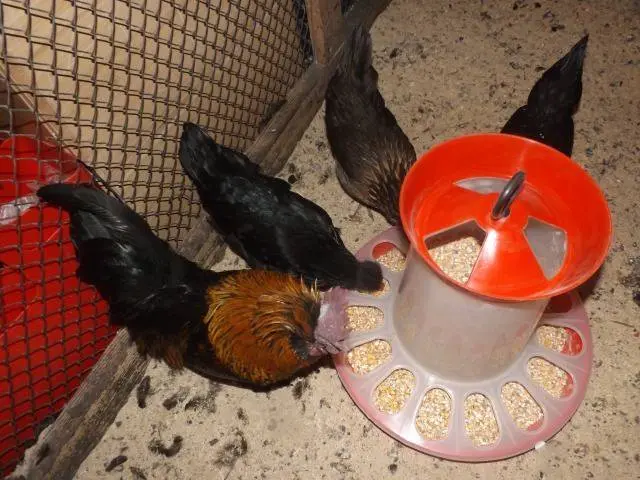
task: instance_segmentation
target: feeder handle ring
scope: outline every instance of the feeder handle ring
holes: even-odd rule
[[[507,183],[498,198],[492,210],[491,214],[492,220],[499,220],[509,215],[509,208],[524,186],[525,174],[523,171],[517,171]]]

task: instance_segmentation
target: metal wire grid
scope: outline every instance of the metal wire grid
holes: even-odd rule
[[[64,181],[91,180],[90,174],[86,173],[81,177],[67,170],[60,147],[47,148],[46,144],[25,136],[15,136],[0,143],[0,193],[2,200],[0,230],[0,288],[0,466],[3,474],[7,474],[19,458],[20,453],[37,435],[37,427],[57,413],[80,384],[83,378],[108,344],[115,330],[108,326],[107,305],[99,299],[94,289],[79,283],[75,274],[77,266],[74,250],[68,235],[68,217],[57,209],[50,207],[32,207],[17,214],[8,207],[19,205],[18,200],[7,204],[6,199],[14,197],[28,201],[34,183],[57,172]],[[11,172],[6,169],[10,160]]]
[[[292,1],[283,0],[245,0],[209,2],[169,2],[165,0],[143,0],[132,2],[106,0],[30,2],[3,0],[4,51],[11,88],[26,98],[38,113],[40,123],[48,125],[54,136],[85,162],[89,164],[126,200],[144,215],[160,236],[176,243],[182,239],[199,208],[176,160],[181,123],[188,119],[210,129],[224,145],[242,149],[257,135],[260,121],[270,105],[281,101],[303,71],[311,50],[303,25],[304,8],[295,9]],[[43,11],[37,5],[48,5]]]
[[[296,27],[299,37],[301,50],[303,54],[303,61],[305,67],[309,66],[314,60],[313,50],[310,33],[309,25],[307,20],[306,7],[306,0],[292,0],[292,3],[296,19]]]
[[[32,196],[35,184],[58,178],[68,182],[87,181],[95,173],[110,189],[145,217],[156,233],[177,246],[199,212],[197,197],[181,171],[177,155],[182,122],[189,120],[208,128],[219,142],[242,150],[251,142],[313,58],[304,5],[293,0],[218,0],[214,1],[160,0],[54,0],[30,1],[0,0],[0,206],[5,216],[0,215],[0,377],[0,431],[0,471],[10,472],[22,451],[36,435],[35,426],[61,409],[111,339],[114,331],[107,326],[107,307],[92,288],[77,283],[75,255],[68,237],[68,217],[55,208],[38,206],[17,212],[19,198]],[[12,206],[13,220],[5,217]]]

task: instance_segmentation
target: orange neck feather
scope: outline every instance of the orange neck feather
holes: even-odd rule
[[[317,290],[308,288],[297,278],[281,273],[258,270],[242,270],[229,275],[208,290],[209,312],[203,320],[207,326],[208,337],[220,361],[237,375],[259,384],[267,384],[290,378],[298,370],[311,364],[313,359],[301,359],[291,346],[290,337],[293,332],[305,338],[313,339],[313,330],[319,314],[320,298]]]

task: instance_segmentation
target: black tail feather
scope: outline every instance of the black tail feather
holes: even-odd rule
[[[108,301],[116,301],[121,290],[131,291],[140,287],[135,284],[139,277],[137,270],[144,266],[136,256],[135,251],[129,246],[120,244],[110,238],[95,238],[85,242],[78,250],[78,258],[79,266],[77,272],[78,277],[83,281],[97,287],[102,297]],[[132,265],[135,270],[131,271]]]
[[[74,240],[80,243],[95,238],[108,238],[117,239],[141,249],[150,249],[155,252],[159,247],[163,247],[163,242],[155,236],[145,221],[136,213],[116,198],[111,197],[102,191],[86,185],[59,184],[46,185],[40,188],[37,193],[40,198],[48,203],[58,206],[70,213],[72,217],[72,223],[77,234]]]
[[[194,264],[174,253],[166,242],[156,237],[142,217],[118,200],[99,190],[84,185],[52,184],[40,188],[37,193],[42,200],[65,209],[71,216],[71,235],[76,248],[79,266],[77,273],[81,280],[96,287],[101,296],[110,304],[112,323],[131,327],[173,331],[184,326],[183,318],[190,318],[189,304],[198,311],[202,309],[206,275]]]
[[[528,98],[528,106],[532,109],[546,112],[547,115],[558,114],[573,114],[578,107],[582,94],[582,78],[584,61],[589,36],[586,35],[572,47],[570,51],[545,72],[533,87]]]
[[[574,139],[574,124],[572,116],[578,108],[582,95],[582,77],[584,61],[588,39],[588,35],[580,40],[569,52],[546,71],[535,84],[530,92],[527,103],[516,110],[503,127],[501,132],[526,137],[540,142],[552,147],[568,156],[572,154]]]
[[[363,26],[359,26],[353,32],[352,36],[345,44],[340,67],[339,75],[347,76],[351,77],[351,81],[357,82],[365,91],[370,93],[377,91],[378,75],[372,64],[372,43],[370,33]]]

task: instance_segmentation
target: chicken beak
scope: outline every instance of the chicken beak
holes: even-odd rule
[[[328,354],[334,355],[344,351],[344,347],[341,341],[333,342],[325,338],[320,337],[316,336],[316,340],[323,348]]]

